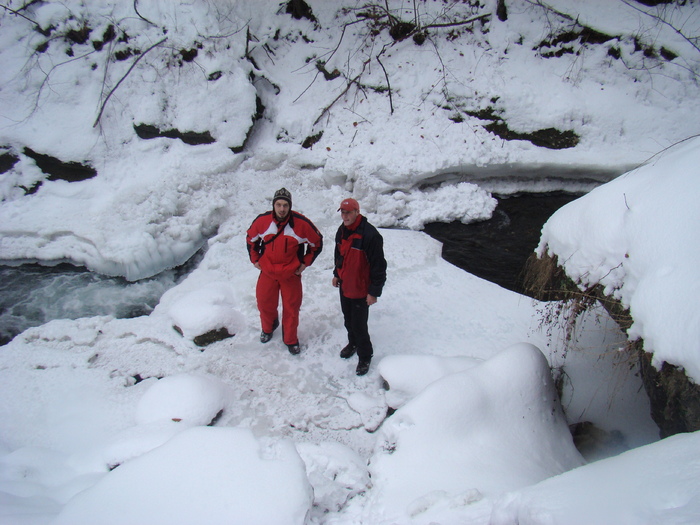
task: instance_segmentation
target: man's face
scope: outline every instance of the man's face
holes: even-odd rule
[[[359,214],[359,210],[350,210],[348,211],[344,210],[340,211],[343,224],[347,227],[351,226],[357,218]]]
[[[290,206],[287,200],[279,199],[275,201],[273,206],[276,217],[280,221],[285,219],[288,215],[290,210]]]

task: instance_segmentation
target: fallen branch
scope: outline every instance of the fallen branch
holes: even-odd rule
[[[109,99],[119,86],[123,80],[127,77],[137,64],[147,53],[167,40],[167,36],[161,40],[147,49],[147,50],[140,54],[125,74],[110,91],[105,99],[102,103],[97,117],[94,124],[93,123],[93,128],[99,124],[102,114]]]
[[[387,46],[385,46],[380,53],[376,56],[376,59],[379,64],[384,72],[387,83],[390,105],[390,114],[393,114],[394,111],[393,104],[392,92],[388,74],[383,64],[380,59],[380,57],[384,52]]]
[[[550,11],[563,18],[571,21],[577,23],[577,19],[566,13],[559,11],[539,0],[526,0],[526,2],[537,7]]]
[[[157,25],[144,17],[139,13],[137,6],[138,0],[134,0],[133,5],[134,10],[139,18],[140,18],[149,24],[158,27]]]
[[[420,26],[418,15],[416,14],[416,23],[404,23],[394,16],[390,14],[387,7],[376,5],[369,5],[363,6],[362,9],[368,9],[375,8],[383,13],[378,14],[375,12],[361,12],[357,13],[358,19],[365,20],[373,20],[377,23],[385,17],[388,19],[389,26],[392,28],[401,24],[412,26],[412,29],[402,35],[402,39],[410,36],[416,33],[429,29],[436,29],[461,26],[471,24],[480,20],[485,20],[491,17],[492,13],[485,13],[465,20],[446,23],[439,23]],[[533,3],[533,0],[526,0]],[[539,2],[535,5],[540,5]]]
[[[5,5],[0,5],[0,7],[1,7],[10,12],[22,18],[35,25],[41,31],[42,29],[40,25],[35,21],[29,18],[18,11],[11,8]]]
[[[359,79],[363,75],[365,70],[371,59],[367,59],[363,64],[362,71],[352,79],[349,80],[345,88],[329,105],[324,108],[318,118],[314,121],[313,126],[317,124],[336,102],[342,98],[349,90],[353,84],[357,84]]]
[[[438,24],[432,24],[424,26],[422,29],[441,28],[451,27],[469,24],[480,20],[489,18],[491,15],[491,13],[487,13],[480,15],[464,21],[450,23]]]
[[[689,37],[685,35],[682,31],[675,27],[675,26],[658,15],[647,12],[632,4],[625,0],[622,1],[629,7],[658,21],[663,24],[669,27],[678,35],[691,45],[694,48],[700,52],[700,48],[696,42],[697,37]]]

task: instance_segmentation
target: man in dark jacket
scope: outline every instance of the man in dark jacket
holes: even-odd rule
[[[377,302],[386,280],[386,271],[387,265],[383,250],[383,239],[379,232],[360,213],[359,203],[355,199],[349,198],[342,201],[339,209],[343,222],[335,235],[335,265],[332,285],[339,288],[341,309],[344,317],[344,322],[348,335],[348,344],[340,351],[340,357],[347,359],[357,353],[359,358],[355,374],[362,376],[368,372],[373,354],[373,348],[368,330],[369,307]]]
[[[274,331],[279,326],[278,307],[280,294],[282,298],[283,316],[282,314],[283,340],[291,354],[298,354],[300,349],[297,333],[299,313],[303,297],[301,275],[305,268],[311,265],[322,250],[322,235],[311,221],[303,215],[291,209],[292,203],[291,193],[282,187],[275,194],[272,201],[273,210],[259,215],[253,222],[247,232],[246,242],[250,260],[260,272],[256,288],[256,296],[262,327],[260,341],[265,344],[271,339]]]

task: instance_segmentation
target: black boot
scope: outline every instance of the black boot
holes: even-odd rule
[[[260,337],[260,342],[262,343],[266,343],[270,341],[272,339],[273,333],[279,325],[279,319],[275,319],[271,332],[266,332],[262,331]]]
[[[354,345],[348,344],[342,349],[340,353],[340,357],[344,359],[347,359],[353,356],[356,352],[356,348]]]
[[[356,375],[359,376],[363,376],[367,374],[369,370],[370,366],[371,360],[364,360],[360,359],[358,363],[356,370]]]

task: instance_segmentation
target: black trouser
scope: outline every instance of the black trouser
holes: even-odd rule
[[[370,360],[373,355],[373,349],[368,330],[368,324],[369,306],[366,301],[366,298],[358,299],[352,299],[344,297],[341,289],[340,298],[341,309],[344,317],[344,324],[348,334],[348,340],[349,344],[355,347],[360,360]]]

